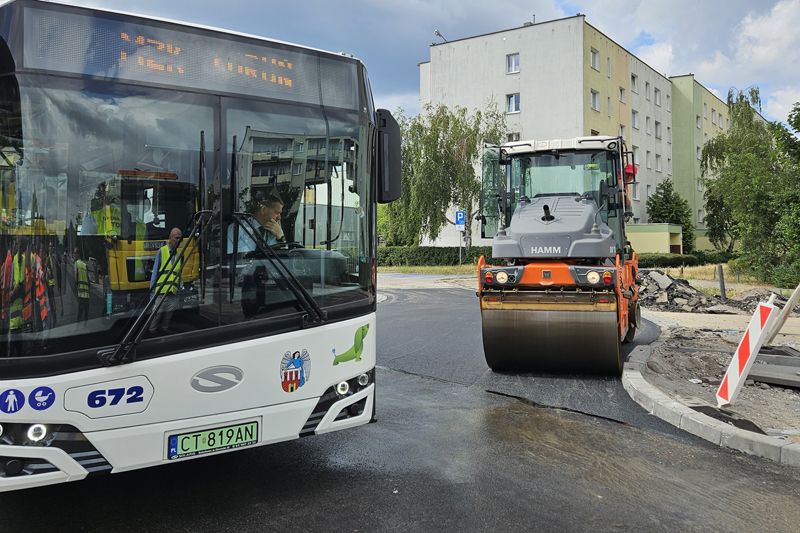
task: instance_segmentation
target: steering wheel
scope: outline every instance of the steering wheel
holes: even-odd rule
[[[291,250],[304,247],[302,243],[298,241],[289,241],[285,242],[280,242],[274,245],[272,245],[273,249],[284,249]]]

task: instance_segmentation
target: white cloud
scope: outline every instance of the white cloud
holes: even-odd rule
[[[643,46],[638,49],[637,56],[643,61],[660,73],[668,75],[674,73],[674,69],[673,64],[674,60],[673,47],[671,43],[665,42],[660,42],[650,45]]]
[[[763,106],[766,114],[775,119],[786,123],[788,115],[795,103],[800,102],[800,87],[795,86],[793,87],[784,87],[770,91]]]

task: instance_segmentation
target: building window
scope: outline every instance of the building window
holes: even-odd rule
[[[633,163],[638,167],[640,166],[639,151],[639,147],[637,146],[632,146],[633,158]]]
[[[635,93],[638,93],[638,76],[635,74],[631,74],[631,91]]]
[[[620,124],[619,129],[619,136],[623,138],[624,140],[626,137],[626,129],[625,125]]]
[[[295,163],[293,166],[292,171],[292,175],[300,175],[302,171],[302,163]]]
[[[590,51],[591,67],[594,69],[599,71],[599,52],[593,48],[591,48]]]
[[[599,111],[599,93],[596,91],[592,89],[590,93],[590,104],[592,109],[596,111]]]
[[[652,186],[649,184],[647,184],[646,187],[646,198],[650,198],[650,197],[652,193]]]
[[[619,87],[619,101],[624,103],[625,101],[625,90],[623,87]]]
[[[708,115],[708,105],[709,104],[705,103],[703,105],[703,118],[706,119],[707,119]]]
[[[708,133],[706,133],[708,132],[704,133],[704,145],[707,141],[708,143]]]
[[[667,94],[666,97],[666,108],[669,112],[671,109],[671,98],[669,94]]]
[[[698,223],[703,223],[704,221],[704,216],[705,214],[703,209],[698,209],[697,214]]]
[[[656,88],[654,90],[654,101],[655,105],[660,106],[661,106],[662,101],[661,100],[661,93],[660,89]]]
[[[506,60],[507,74],[516,73],[520,72],[520,58],[519,53],[514,53],[506,55]]]
[[[669,126],[667,126],[667,142],[670,143],[671,143],[671,127]]]
[[[632,127],[635,129],[639,129],[639,115],[637,111],[636,110],[632,110]]]
[[[608,113],[608,117],[611,117],[612,115],[612,108],[611,97],[607,97],[607,103]]]
[[[697,191],[700,192],[704,191],[703,190],[703,183],[701,179],[698,179],[696,182]]]
[[[699,146],[697,146],[696,149],[696,156],[697,160],[701,160],[702,158],[702,148]]]
[[[650,84],[649,82],[645,82],[645,95],[647,100],[649,101],[650,99]]]
[[[662,127],[661,122],[657,121],[655,121],[655,136],[658,140],[662,138]]]
[[[612,71],[611,60],[609,56],[607,59],[607,77],[610,79],[612,75]]]
[[[700,115],[696,115],[696,125],[697,129],[701,129],[701,119]]]
[[[515,113],[520,112],[520,93],[515,93],[506,95],[507,105],[507,113]]]
[[[640,199],[639,192],[639,183],[635,182],[631,184],[631,195],[634,200],[638,200]]]
[[[646,116],[646,132],[649,136],[651,133],[651,118],[648,116]]]
[[[670,175],[671,175],[672,171],[672,163],[671,158],[667,158],[667,174]]]
[[[725,120],[724,116],[720,115],[722,114],[720,112],[719,119],[719,126],[720,128],[724,128],[724,124]]]
[[[304,152],[304,143],[302,142],[297,142],[296,144],[295,142],[294,148],[295,152],[301,153]]]
[[[649,151],[646,151],[646,167],[647,169],[651,169],[652,168],[651,157],[651,151],[647,150]]]
[[[717,114],[715,109],[713,107],[712,110],[712,124],[716,125],[717,121]]]
[[[507,141],[510,142],[515,142],[520,140],[520,133],[518,132],[507,133]]]
[[[657,154],[655,156],[655,166],[656,166],[655,170],[658,172],[662,172],[662,159],[661,155]]]

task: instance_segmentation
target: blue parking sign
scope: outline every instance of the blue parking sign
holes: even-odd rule
[[[459,210],[455,212],[455,224],[458,225],[464,225],[465,223],[466,214],[464,210]]]

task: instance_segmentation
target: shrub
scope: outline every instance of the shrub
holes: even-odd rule
[[[417,247],[395,246],[383,246],[378,248],[378,265],[383,266],[420,266],[457,265],[459,260],[459,247]],[[467,264],[471,263],[475,264],[481,255],[486,256],[488,262],[491,257],[491,246],[479,247],[473,246],[468,250],[461,248],[462,263]]]
[[[644,253],[638,255],[640,268],[661,268],[687,266],[693,266],[701,264],[697,256],[688,254],[668,254]]]
[[[379,246],[378,251],[378,265],[383,266],[440,266],[457,265],[459,258],[459,247]],[[647,253],[639,254],[639,264],[641,268],[662,268],[723,263],[727,262],[734,257],[732,253],[715,251],[703,252],[698,251],[692,254],[665,254]],[[474,246],[467,250],[462,248],[462,264],[476,264],[481,255],[485,256],[488,263],[493,263],[490,246]]]

